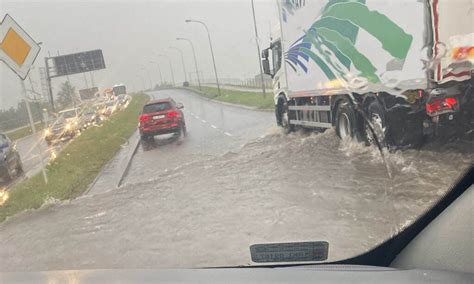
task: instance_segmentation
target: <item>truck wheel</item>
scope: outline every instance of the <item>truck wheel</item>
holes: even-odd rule
[[[349,101],[344,100],[338,104],[336,115],[336,132],[338,136],[342,139],[353,138],[358,137],[358,133],[356,123],[356,115],[354,110],[352,106]]]
[[[276,110],[277,124],[282,127],[285,131],[287,133],[293,132],[295,129],[294,125],[291,125],[289,122],[291,118],[291,115],[289,114],[288,107],[288,102],[285,101],[287,100],[279,100]]]
[[[366,113],[372,127],[372,130],[367,121],[364,121],[364,126],[366,142],[369,145],[375,145],[381,148],[387,147],[386,130],[386,125],[385,114],[383,109],[381,105],[375,99],[368,104],[367,108],[367,113]]]

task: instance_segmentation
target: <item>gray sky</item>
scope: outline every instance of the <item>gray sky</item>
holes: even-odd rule
[[[44,57],[48,55],[48,50],[54,57],[58,52],[65,54],[102,48],[107,69],[95,72],[94,79],[100,89],[124,82],[129,88],[141,88],[142,83],[137,74],[143,75],[147,88],[149,84],[148,74],[140,68],[145,67],[150,73],[153,84],[159,80],[156,65],[150,64],[150,60],[159,61],[164,80],[171,81],[169,64],[166,59],[157,57],[157,53],[165,53],[172,58],[176,82],[183,82],[184,76],[178,52],[167,48],[171,45],[179,47],[184,53],[187,72],[194,71],[191,49],[186,42],[174,40],[178,37],[186,37],[193,41],[198,59],[198,66],[205,78],[213,78],[212,62],[206,33],[204,27],[195,23],[184,23],[185,19],[189,18],[201,20],[207,24],[211,33],[219,76],[223,78],[250,78],[259,73],[250,0],[178,1],[165,1],[161,0],[147,1],[11,1],[0,0],[0,18],[8,13],[38,42],[43,42],[42,49],[34,66],[44,67]],[[277,12],[275,0],[255,0],[255,4],[261,48],[267,47],[269,43],[269,28],[277,24]],[[0,62],[0,108],[8,108],[15,105],[21,96],[19,78],[7,67]],[[78,74],[70,77],[73,84],[79,89],[85,88],[84,75]],[[37,67],[31,71],[37,92],[41,90]],[[58,92],[57,84],[66,80],[65,76],[53,79],[53,92]]]

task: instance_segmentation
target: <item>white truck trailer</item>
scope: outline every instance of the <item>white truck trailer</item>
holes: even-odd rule
[[[334,127],[341,138],[351,137],[382,146],[420,146],[426,137],[472,133],[474,128],[473,115],[474,107],[473,103],[474,85],[473,76],[474,54],[474,1],[467,0],[283,0],[277,0],[279,15],[279,28],[277,34],[272,36],[270,47],[262,51],[262,64],[266,73],[273,77],[276,123],[291,131],[298,127],[324,129]]]

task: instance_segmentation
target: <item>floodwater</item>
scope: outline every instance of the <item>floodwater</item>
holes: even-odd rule
[[[141,146],[132,163],[122,187],[98,194],[87,195],[68,202],[50,202],[38,210],[23,213],[0,224],[0,266],[2,271],[27,271],[73,269],[195,267],[252,265],[249,246],[253,244],[298,241],[327,241],[329,245],[329,261],[341,260],[363,253],[406,227],[443,195],[455,181],[474,161],[472,140],[442,146],[429,144],[418,150],[410,150],[385,153],[385,160],[377,149],[337,138],[333,130],[322,133],[294,133],[287,135],[273,125],[273,113],[239,109],[206,101],[185,91],[155,92],[156,97],[171,96],[185,104],[185,114],[189,132],[187,137],[162,137]]]

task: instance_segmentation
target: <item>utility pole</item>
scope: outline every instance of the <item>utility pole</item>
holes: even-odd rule
[[[49,98],[51,106],[51,110],[54,114],[56,112],[55,108],[53,95],[52,88],[50,73],[48,61],[49,57],[45,57],[46,78],[46,79],[48,86],[48,88]]]
[[[30,73],[28,73],[28,77],[31,89],[31,91],[34,95],[35,99],[35,103],[37,111],[37,112],[41,114],[41,112],[39,105],[38,99],[36,99],[37,93],[34,88],[33,81],[32,81]],[[42,123],[43,121],[43,117],[44,116],[40,115],[40,119]]]
[[[255,39],[257,48],[258,62],[260,70],[261,86],[262,84],[263,97],[265,98],[266,96],[265,83],[263,75],[264,75],[263,72],[261,61],[260,49],[258,40],[258,36],[256,18],[255,13],[254,2],[255,1],[251,0],[252,9],[254,25],[255,35]]]
[[[34,136],[36,133],[36,129],[32,115],[29,103],[27,96],[27,93],[25,85],[24,80],[20,79],[21,86],[24,99],[27,111],[30,124],[33,134]],[[47,175],[43,164],[43,157],[41,148],[40,143],[43,140],[40,140],[40,142],[36,144],[38,152],[41,165],[44,181],[47,185],[48,181]]]

